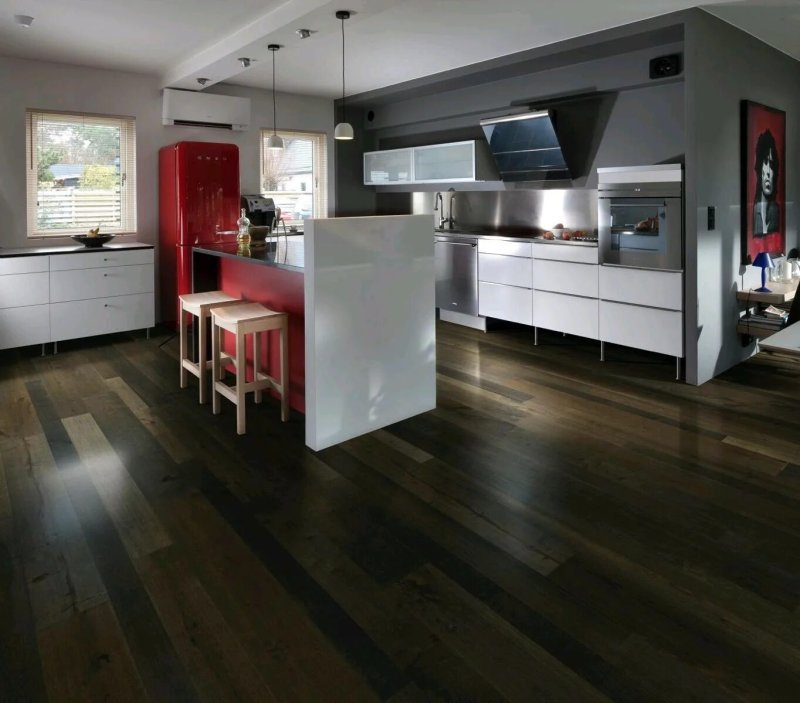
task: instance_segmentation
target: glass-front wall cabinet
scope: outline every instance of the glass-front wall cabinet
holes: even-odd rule
[[[364,184],[369,185],[379,185],[411,183],[413,175],[412,168],[412,148],[388,150],[374,152],[365,152],[364,157]]]

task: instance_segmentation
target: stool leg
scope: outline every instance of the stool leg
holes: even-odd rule
[[[253,332],[253,348],[254,352],[253,363],[253,380],[256,385],[254,392],[254,399],[256,404],[262,403],[262,390],[257,384],[259,380],[258,376],[261,365],[261,332]]]
[[[199,380],[199,403],[203,404],[207,402],[206,377],[207,342],[206,321],[202,312],[197,319],[199,341],[198,356]]]
[[[220,337],[221,329],[214,324],[214,318],[212,312],[211,323],[212,366],[212,411],[216,416],[220,411],[220,407],[219,394],[216,388],[217,379],[220,378],[221,361],[220,354]]]
[[[245,390],[247,365],[246,362],[246,353],[245,334],[239,330],[236,335],[236,384],[235,389],[236,395],[237,417],[237,434],[241,435],[245,433]]]
[[[179,335],[180,344],[179,345],[180,383],[180,388],[184,390],[187,386],[187,371],[184,367],[183,363],[188,357],[187,330],[186,315],[181,301],[180,308]]]
[[[288,402],[289,386],[288,355],[288,324],[285,319],[280,329],[280,355],[281,377],[281,418],[284,423],[289,420],[289,406]]]

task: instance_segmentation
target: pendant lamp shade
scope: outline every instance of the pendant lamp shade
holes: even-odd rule
[[[345,94],[345,50],[344,27],[344,20],[350,18],[350,11],[337,11],[335,14],[336,18],[341,20],[342,42],[342,121],[335,126],[334,137],[337,140],[352,140],[354,137],[354,131],[352,125],[346,121]]]
[[[281,47],[276,44],[269,44],[268,49],[272,54],[273,64],[272,69],[272,88],[273,110],[273,134],[268,137],[267,144],[267,149],[274,150],[280,150],[284,149],[284,143],[282,138],[277,134],[276,127],[276,105],[275,82],[275,54]]]

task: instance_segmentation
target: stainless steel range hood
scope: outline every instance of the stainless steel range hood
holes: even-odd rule
[[[481,120],[480,124],[484,131],[491,153],[495,160],[502,181],[545,181],[570,180],[572,176],[559,142],[554,123],[554,113],[550,110],[538,111]]]

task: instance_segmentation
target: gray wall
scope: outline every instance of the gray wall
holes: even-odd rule
[[[272,127],[272,105],[270,92],[223,85],[216,86],[212,92],[252,98],[251,126],[247,132],[235,132],[205,128],[163,126],[161,122],[161,93],[157,77],[16,59],[0,58],[3,96],[0,102],[0,223],[0,247],[19,247],[42,245],[42,240],[28,240],[26,236],[26,174],[25,109],[30,108],[132,116],[136,118],[137,142],[137,240],[156,244],[158,237],[158,149],[165,145],[184,140],[236,143],[240,149],[241,192],[259,192],[259,129]],[[333,100],[277,93],[278,128],[325,132],[329,133],[329,204],[334,204]],[[68,239],[47,241],[51,243],[74,243]]]
[[[760,269],[746,268],[743,277],[740,272],[740,100],[748,99],[786,111],[787,149],[785,162],[787,250],[798,245],[797,197],[800,182],[800,63],[705,12],[693,11],[686,26],[687,130],[686,238],[688,250],[696,252],[696,257],[687,257],[686,286],[687,316],[687,381],[702,383],[754,353],[754,345],[743,347],[735,329],[740,308],[735,299],[735,289],[758,284]],[[716,229],[707,231],[706,207],[716,206]]]

